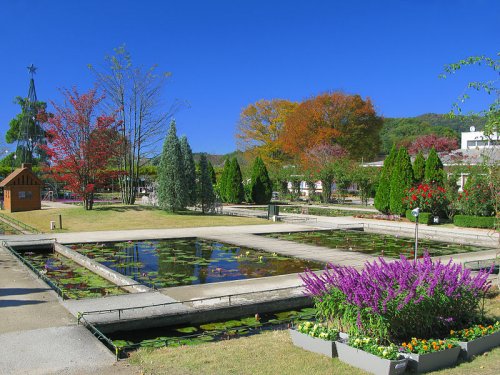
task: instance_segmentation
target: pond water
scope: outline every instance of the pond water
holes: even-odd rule
[[[71,248],[101,263],[114,270],[148,286],[159,288],[186,285],[199,284],[264,277],[303,272],[305,268],[317,270],[324,268],[324,264],[287,257],[272,253],[253,249],[234,246],[207,240],[194,238],[182,239],[109,243],[97,244],[82,244],[70,246]]]
[[[105,279],[65,257],[57,253],[51,251],[39,252],[17,250],[21,255],[55,284],[64,292],[65,297],[72,299],[89,298],[94,298],[106,295],[111,295],[124,294],[126,292]]]
[[[286,328],[291,321],[297,322],[314,319],[316,311],[314,308],[305,308],[300,310],[285,311],[245,317],[240,319],[235,319],[227,321],[209,323],[193,326],[175,326],[160,328],[156,328],[133,331],[119,331],[111,333],[107,335],[113,342],[116,347],[123,349],[135,349],[141,347],[147,347],[158,348],[167,346],[172,347],[176,347],[182,345],[194,345],[210,341],[233,338],[258,333],[263,330]]]
[[[275,233],[263,235],[267,237],[274,238],[338,249],[342,249],[366,253],[372,255],[399,258],[400,254],[410,257],[414,257],[414,239],[396,236],[370,233],[359,231],[332,230],[332,231],[299,232],[289,233]],[[418,253],[422,255],[425,250],[432,256],[442,256],[491,249],[475,246],[456,244],[419,239],[418,244]]]

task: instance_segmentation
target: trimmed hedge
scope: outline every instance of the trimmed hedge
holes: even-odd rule
[[[461,215],[455,215],[453,219],[453,224],[457,226],[463,227],[482,228],[495,228],[495,217],[483,217],[479,216]]]
[[[433,217],[432,213],[420,212],[419,217],[419,223],[424,224],[431,225],[433,222]],[[406,212],[405,214],[406,218],[412,222],[415,222],[415,218],[412,214],[411,211],[413,210],[406,210]]]

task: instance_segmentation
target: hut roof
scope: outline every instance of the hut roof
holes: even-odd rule
[[[15,185],[43,185],[42,181],[32,172],[31,168],[31,164],[22,164],[21,168],[17,168],[2,181],[0,183],[0,187],[10,186]],[[31,184],[26,183],[24,184],[18,183],[18,177],[22,177],[23,175],[31,177],[33,183]]]

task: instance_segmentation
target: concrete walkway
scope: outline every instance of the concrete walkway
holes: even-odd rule
[[[106,348],[84,327],[76,325],[76,320],[60,303],[56,294],[28,270],[12,255],[0,246],[0,374],[10,375],[15,374],[119,374],[127,375],[140,373],[136,368],[123,365],[115,365],[115,359],[112,353]]]

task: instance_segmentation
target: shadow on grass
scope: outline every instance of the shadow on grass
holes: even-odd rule
[[[126,205],[109,205],[107,206],[98,206],[93,208],[94,211],[99,211],[103,212],[108,211],[118,212],[137,211],[135,212],[144,211],[148,211],[157,210],[157,208],[152,207],[148,206]]]

